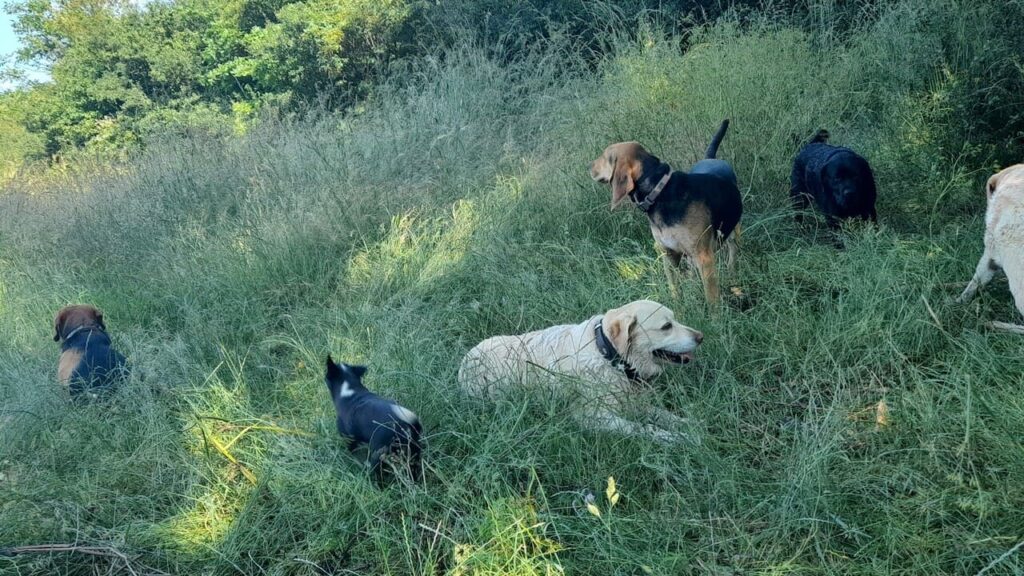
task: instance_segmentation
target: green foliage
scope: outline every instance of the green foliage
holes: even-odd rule
[[[606,50],[608,36],[632,28],[639,20],[654,19],[677,31],[722,14],[724,3],[715,0],[632,1],[623,3],[595,3],[576,0],[513,2],[502,0],[456,0],[448,3],[417,0],[229,0],[221,3],[202,0],[139,3],[126,0],[15,0],[7,2],[24,45],[20,59],[51,66],[54,86],[36,88],[45,103],[20,125],[44,139],[44,149],[30,159],[64,157],[77,150],[113,154],[137,147],[166,129],[218,131],[239,118],[236,107],[255,110],[271,108],[292,112],[314,108],[345,109],[368,96],[393,63],[412,57],[435,56],[449,47],[469,41],[497,47],[494,53],[508,59],[529,52],[537,41],[550,37],[571,37],[592,58]],[[786,1],[774,8],[801,11],[803,4]],[[731,4],[740,10],[758,3],[752,0],[739,0]]]
[[[5,94],[0,94],[0,133],[3,139],[3,144],[0,148],[0,183],[6,182],[13,177],[22,166],[25,159],[39,156],[42,151],[42,141],[39,136],[28,131],[24,123],[33,105],[33,99],[31,94],[24,92],[13,92]]]
[[[19,179],[0,196],[0,533],[4,546],[67,542],[114,547],[125,557],[76,554],[0,556],[0,572],[47,574],[116,572],[196,574],[555,574],[978,574],[1019,574],[1024,471],[1021,339],[984,330],[987,319],[1019,320],[1005,285],[997,283],[968,307],[948,302],[969,278],[981,249],[983,183],[1002,154],[1019,153],[1007,127],[975,128],[995,113],[969,89],[1012,60],[1013,34],[992,36],[992,11],[1006,3],[902,0],[875,11],[853,28],[817,11],[816,28],[744,14],[678,36],[651,26],[609,39],[609,54],[595,59],[588,38],[552,37],[513,57],[470,44],[409,64],[384,80],[361,109],[341,114],[317,110],[301,118],[239,105],[231,109],[248,128],[237,136],[234,118],[214,131],[187,128],[223,111],[181,105],[183,127],[154,140],[144,152],[95,174],[67,170],[52,187],[26,189]],[[571,403],[542,396],[485,403],[466,398],[455,383],[460,357],[481,338],[575,321],[636,298],[658,299],[707,336],[694,365],[666,371],[645,398],[691,419],[699,444],[667,446],[586,430],[571,418]],[[747,208],[739,269],[722,280],[746,295],[715,310],[706,307],[697,279],[685,280],[678,300],[670,296],[643,216],[634,211],[608,212],[608,189],[589,180],[585,167],[612,139],[636,138],[679,169],[696,160],[722,116],[734,121],[721,152],[736,165]],[[378,491],[335,433],[321,367],[326,353],[371,366],[368,384],[420,413],[429,438],[424,485],[396,482]],[[881,229],[848,228],[840,251],[815,226],[796,227],[787,204],[787,172],[797,139],[822,126],[872,160],[880,184]],[[86,301],[102,306],[115,341],[137,369],[127,386],[100,403],[70,404],[52,380],[57,355],[49,321],[60,304]],[[235,12],[235,22],[276,23],[281,6]],[[611,475],[622,495],[613,509],[602,493]],[[599,518],[586,509],[589,493],[598,494]]]

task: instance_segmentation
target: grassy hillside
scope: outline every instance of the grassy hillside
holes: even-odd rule
[[[10,188],[0,203],[0,547],[51,542],[111,547],[127,556],[72,554],[0,556],[0,573],[351,574],[975,574],[1024,574],[1024,557],[1011,551],[1024,537],[1024,340],[984,330],[989,319],[1019,320],[1003,281],[965,307],[948,303],[970,277],[981,250],[984,179],[1015,150],[984,124],[1015,103],[978,100],[991,74],[1014,73],[1015,42],[1001,33],[1015,5],[945,1],[894,3],[840,36],[821,12],[821,29],[810,31],[762,20],[725,20],[680,39],[647,29],[615,41],[611,55],[595,64],[568,38],[557,36],[509,64],[471,46],[409,67],[356,114],[295,121],[267,116],[246,136],[225,141],[194,135],[167,136],[130,164],[103,171],[70,171],[47,190]],[[655,383],[663,405],[693,419],[700,443],[667,447],[579,428],[564,401],[515,397],[490,405],[463,397],[454,380],[461,355],[484,337],[576,321],[637,298],[658,299],[707,336],[694,365],[669,371]],[[709,310],[694,278],[672,299],[642,214],[608,210],[609,191],[589,181],[586,166],[609,141],[637,139],[678,168],[695,161],[723,117],[733,120],[721,152],[738,170],[746,207],[739,271],[722,279],[748,296]],[[419,412],[429,435],[426,483],[376,490],[336,433],[321,370],[325,354],[369,365],[368,384]],[[880,184],[880,229],[848,228],[842,251],[816,226],[795,227],[786,200],[794,140],[822,126],[872,160]],[[71,301],[102,306],[114,339],[136,368],[132,381],[106,402],[70,404],[54,381],[53,312]],[[603,493],[611,475],[624,497],[611,510]],[[887,425],[876,424],[876,406],[883,399],[890,409]],[[1021,78],[1001,76],[986,98]],[[603,512],[599,519],[585,510],[589,492]]]

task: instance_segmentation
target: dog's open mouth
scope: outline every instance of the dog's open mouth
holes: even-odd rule
[[[695,358],[693,352],[688,352],[678,353],[662,349],[654,350],[654,356],[659,359],[665,360],[672,363],[679,364],[687,364]]]

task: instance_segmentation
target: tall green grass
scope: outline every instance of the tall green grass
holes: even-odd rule
[[[869,13],[854,31],[808,30],[765,19],[728,19],[679,39],[650,28],[615,41],[612,53],[596,62],[562,37],[508,63],[472,46],[411,66],[358,112],[299,121],[268,116],[245,138],[168,137],[126,166],[43,190],[8,190],[0,205],[0,547],[69,542],[119,549],[134,570],[189,574],[870,574],[1023,573],[1024,559],[1008,552],[1024,537],[1024,424],[1022,340],[983,330],[984,320],[1016,318],[1005,284],[997,284],[968,307],[947,302],[969,278],[981,248],[983,181],[1001,156],[989,142],[961,138],[968,148],[949,148],[965,123],[962,85],[1004,58],[990,3],[902,1]],[[454,381],[460,357],[483,337],[575,321],[637,298],[654,298],[707,335],[696,365],[666,372],[656,383],[656,399],[694,421],[701,443],[668,447],[580,429],[564,399],[512,398],[490,405],[464,398]],[[723,279],[747,298],[709,310],[694,278],[672,299],[641,214],[608,211],[609,192],[589,180],[585,166],[610,141],[636,138],[679,169],[696,160],[722,117],[733,119],[722,150],[738,171],[746,205],[740,268]],[[426,483],[375,488],[335,432],[320,365],[326,354],[369,365],[368,385],[419,412],[429,435]],[[880,184],[880,229],[849,228],[841,251],[823,231],[794,227],[785,196],[794,140],[822,126],[872,160]],[[105,402],[71,405],[58,390],[50,322],[59,305],[88,301],[103,307],[116,343],[136,368],[130,383]],[[121,557],[72,554],[0,556],[2,573],[129,573]],[[602,493],[612,475],[624,497],[612,508]],[[880,400],[890,407],[887,425],[875,423]],[[595,494],[600,518],[586,511],[586,494]]]

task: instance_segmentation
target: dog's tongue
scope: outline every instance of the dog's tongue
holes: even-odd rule
[[[691,352],[686,352],[679,355],[682,363],[687,364],[694,359],[694,354]]]

